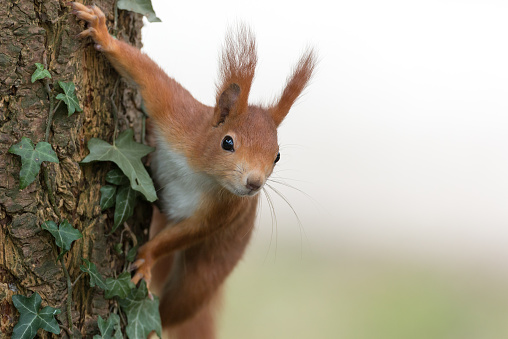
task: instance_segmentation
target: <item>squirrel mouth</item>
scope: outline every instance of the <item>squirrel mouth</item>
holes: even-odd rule
[[[254,196],[260,192],[261,188],[257,189],[252,189],[246,194],[249,196]]]
[[[227,184],[223,186],[228,190],[228,191],[237,196],[242,197],[250,197],[254,196],[260,192],[262,188],[263,187],[261,187],[254,189],[250,189],[246,187],[242,186],[243,187],[239,188],[233,185]]]

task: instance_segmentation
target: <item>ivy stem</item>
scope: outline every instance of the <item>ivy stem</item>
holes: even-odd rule
[[[124,222],[124,229],[122,232],[122,236],[124,231],[125,231],[129,234],[132,239],[133,244],[132,248],[134,248],[136,247],[138,242],[136,237],[127,223],[128,222]],[[124,256],[127,257],[127,255],[130,249],[129,248],[129,243],[126,239],[126,243],[124,247]],[[130,262],[127,261],[129,260],[125,260],[124,264],[123,271],[126,271],[128,267],[129,265],[130,267]]]
[[[52,115],[54,115],[58,109],[60,105],[62,102],[60,99],[59,101],[52,113]]]
[[[72,287],[74,287],[83,274],[84,273],[80,273],[79,275],[72,284]]]
[[[67,307],[68,324],[69,328],[65,328],[70,338],[74,339],[72,317],[71,310],[72,312],[72,285],[69,273],[65,265],[65,262],[63,258],[63,249],[60,254],[60,262],[66,278],[67,286],[67,299],[66,303]],[[45,135],[45,142],[49,142],[49,136],[51,128],[53,117],[61,102],[60,100],[55,108],[54,100],[48,79],[44,78],[44,86],[49,99],[50,104]],[[49,177],[47,165],[43,166],[43,175],[49,198],[52,207],[60,222],[62,218],[56,203],[52,187],[52,183]],[[45,68],[48,69],[46,53],[43,56]]]
[[[55,197],[53,193],[52,185],[51,181],[49,177],[48,169],[46,165],[47,164],[43,164],[43,172],[44,180],[48,193],[48,197],[49,199],[54,212],[57,216],[60,222],[61,218],[62,218],[57,205],[56,202]]]
[[[59,324],[59,327],[63,329],[67,332],[69,336],[72,336],[72,334],[71,330],[67,327],[63,326],[64,325]]]
[[[49,136],[53,118],[54,114],[60,105],[61,101],[57,104],[56,109],[54,106],[54,100],[50,86],[49,80],[45,77],[44,84],[45,90],[49,99],[50,104],[47,122],[45,134],[45,142],[49,142]],[[53,192],[51,180],[50,180],[47,167],[44,163],[43,168],[43,172],[44,180],[47,190],[49,199],[52,207],[59,220],[61,219],[61,215],[58,209]],[[45,68],[48,68],[47,59],[45,53],[43,56],[43,60]]]
[[[138,242],[136,236],[127,223],[128,222],[124,222],[124,229],[128,232],[132,239],[133,243],[133,247],[137,246]]]
[[[113,142],[113,146],[115,146],[116,134],[117,134],[118,126],[118,114],[117,107],[115,103],[114,99],[118,86],[120,79],[121,78],[117,78],[110,99],[112,107],[112,111],[114,120],[114,125]]]
[[[51,127],[54,111],[55,111],[54,106],[54,99],[49,85],[49,81],[46,77],[44,80],[45,89],[50,101],[49,113],[46,128],[45,136],[45,140],[47,143],[49,139],[49,135]]]
[[[67,312],[68,324],[70,332],[70,338],[72,339],[74,338],[73,333],[72,313],[71,315],[72,307],[72,285],[70,276],[65,264],[63,257],[63,252],[61,252],[60,255],[60,262],[64,272],[67,282],[67,302],[66,300]]]
[[[124,315],[123,312],[118,312],[119,316],[120,316],[121,322],[124,326],[127,326],[128,325],[127,318],[126,320]]]

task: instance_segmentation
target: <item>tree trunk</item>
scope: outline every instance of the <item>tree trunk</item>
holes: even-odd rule
[[[2,0],[0,8],[0,338],[10,338],[14,326],[18,319],[18,313],[12,304],[12,294],[29,296],[36,291],[43,298],[42,306],[50,305],[63,311],[56,319],[62,326],[69,328],[66,309],[67,285],[61,264],[55,260],[58,252],[52,236],[40,228],[41,223],[47,220],[59,221],[55,209],[83,234],[83,238],[74,242],[71,251],[63,257],[73,282],[79,275],[83,257],[95,263],[103,276],[110,277],[122,271],[125,255],[117,254],[113,247],[120,241],[120,229],[108,237],[113,222],[112,211],[102,212],[99,203],[101,186],[105,184],[105,174],[113,167],[108,163],[78,164],[88,154],[87,143],[93,136],[112,143],[114,126],[112,102],[116,103],[119,117],[119,131],[133,127],[137,141],[141,140],[142,126],[141,97],[135,88],[122,81],[103,56],[94,50],[91,40],[78,41],[75,37],[84,27],[70,12],[65,0]],[[83,112],[68,117],[65,105],[61,104],[54,117],[48,142],[52,145],[61,163],[46,163],[55,201],[52,206],[42,171],[33,183],[23,190],[19,190],[20,157],[6,152],[24,136],[29,137],[35,144],[44,140],[50,102],[43,81],[31,82],[31,75],[35,69],[35,63],[44,63],[53,77],[49,79],[54,97],[58,91],[57,81],[72,81],[76,86],[76,92]],[[89,287],[88,276],[82,276],[72,290],[72,320],[75,336],[90,337],[97,332],[97,315],[105,318],[115,303],[105,299],[102,290]],[[141,48],[141,15],[119,11],[116,23],[117,37]],[[146,225],[149,218],[149,204],[140,205],[128,225],[142,238],[144,233],[141,224]],[[96,0],[95,2],[106,14],[109,27],[115,27],[115,0]],[[124,234],[121,238],[124,243],[132,245],[131,237]],[[51,337],[50,333],[39,330],[39,337]],[[62,329],[60,336],[67,337],[67,332]]]

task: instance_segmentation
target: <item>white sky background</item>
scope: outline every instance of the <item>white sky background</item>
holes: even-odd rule
[[[508,2],[490,0],[466,1],[368,1],[174,1],[152,0],[156,13],[164,23],[148,23],[143,30],[144,51],[203,103],[213,106],[219,52],[227,26],[240,21],[248,23],[257,35],[259,63],[251,94],[251,103],[268,102],[279,94],[292,67],[306,46],[315,46],[321,61],[312,83],[279,130],[282,157],[275,175],[310,195],[315,202],[295,190],[278,186],[298,213],[313,249],[330,248],[339,251],[366,251],[412,255],[425,258],[459,260],[479,266],[507,262],[508,255]],[[278,241],[294,237],[300,242],[299,227],[290,209],[279,199],[276,205],[278,220]],[[265,203],[259,233],[266,244],[271,232],[270,215]]]

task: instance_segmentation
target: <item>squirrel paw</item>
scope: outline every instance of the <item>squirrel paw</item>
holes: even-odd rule
[[[137,260],[131,265],[131,270],[137,270],[131,280],[136,286],[141,279],[145,280],[147,287],[149,291],[149,298],[154,299],[150,291],[151,273],[151,268],[153,265],[152,260],[147,258],[143,258],[142,254],[140,253]]]
[[[96,44],[98,50],[107,51],[111,40],[106,24],[106,19],[104,13],[97,7],[93,5],[92,6],[88,6],[75,2],[70,2],[69,4],[73,10],[72,13],[79,19],[86,21],[89,27],[77,35],[78,38],[92,37]]]

